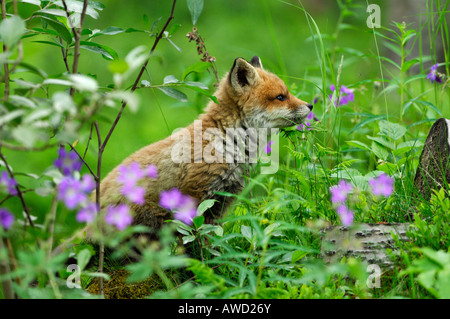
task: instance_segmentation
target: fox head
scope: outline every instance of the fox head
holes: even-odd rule
[[[311,112],[313,105],[303,101],[292,95],[289,91],[286,85],[279,77],[274,74],[264,70],[259,57],[255,56],[249,62],[241,58],[237,58],[234,62],[233,66],[227,77],[228,85],[228,94],[241,109],[246,121],[253,127],[280,128],[288,127],[301,123],[304,118]]]

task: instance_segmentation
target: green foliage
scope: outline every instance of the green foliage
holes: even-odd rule
[[[325,6],[323,15],[314,12],[314,6],[281,2],[229,2],[206,3],[202,0],[187,0],[166,23],[172,1],[160,1],[150,6],[138,1],[109,1],[108,7],[96,1],[55,1],[2,1],[5,9],[0,24],[1,55],[0,150],[0,170],[15,178],[20,195],[14,195],[0,183],[0,207],[11,211],[15,219],[13,226],[7,230],[0,226],[0,251],[2,295],[23,298],[99,298],[89,288],[113,278],[107,274],[118,269],[128,274],[122,285],[150,285],[148,280],[157,278],[148,296],[154,298],[382,298],[390,297],[449,298],[450,200],[444,188],[433,193],[430,202],[415,198],[414,175],[429,127],[437,118],[450,116],[446,107],[450,102],[448,75],[450,70],[447,7],[438,2],[435,15],[426,11],[419,26],[387,22],[379,29],[366,29],[366,6],[349,0]],[[144,226],[131,226],[120,232],[100,224],[93,230],[100,246],[84,242],[84,231],[76,220],[76,213],[57,201],[58,186],[64,176],[53,165],[59,145],[75,148],[86,163],[77,178],[85,174],[102,177],[134,150],[171,133],[174,127],[188,124],[209,101],[219,103],[213,92],[218,70],[225,73],[234,57],[260,55],[266,67],[284,79],[292,93],[305,101],[314,102],[315,117],[305,131],[295,127],[282,130],[280,171],[271,177],[258,174],[259,165],[249,168],[252,173],[242,194],[219,193],[237,200],[224,219],[213,225],[206,223],[206,217],[216,200],[201,202],[191,226],[175,220],[166,223],[155,241]],[[325,264],[321,258],[321,230],[328,225],[340,223],[330,199],[330,188],[341,179],[349,181],[356,188],[349,199],[357,222],[411,222],[406,243],[394,235],[393,270],[383,273],[384,286],[380,289],[367,287],[367,265],[359,260],[345,258],[336,264]],[[395,192],[391,197],[372,200],[367,181],[383,173],[396,177]],[[344,85],[354,93],[354,101],[336,107],[332,101],[343,94],[341,89],[330,91],[331,84],[338,88]],[[439,63],[441,84],[428,82],[429,62]],[[72,236],[79,245],[51,253],[57,244]],[[200,61],[206,41],[211,52],[217,52],[218,61]],[[193,25],[196,33],[197,52],[183,39]],[[444,61],[438,60],[437,41],[442,41]],[[291,31],[293,26],[299,26],[295,42]],[[120,20],[113,19],[111,12],[121,12]],[[244,12],[246,19],[236,19],[236,12]],[[272,40],[259,40],[268,32]],[[418,46],[429,42],[429,51]],[[416,211],[412,223],[409,216],[412,209]],[[96,271],[104,261],[103,271]]]

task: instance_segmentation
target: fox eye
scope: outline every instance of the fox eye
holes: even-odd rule
[[[285,101],[286,100],[286,96],[281,94],[277,96],[276,99],[280,101]]]

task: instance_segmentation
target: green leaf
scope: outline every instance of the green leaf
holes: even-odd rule
[[[291,260],[292,263],[295,263],[310,253],[304,251],[298,250],[296,250],[292,255]]]
[[[91,77],[81,74],[72,74],[68,76],[71,81],[72,81],[73,85],[77,90],[84,91],[94,92],[98,89],[98,85],[96,81],[96,80]]]
[[[197,215],[199,216],[203,215],[205,211],[212,207],[213,207],[214,203],[218,201],[213,199],[208,199],[206,200],[205,200],[201,203],[199,205],[197,209]]]
[[[377,170],[383,171],[384,172],[389,175],[393,175],[396,170],[397,170],[397,166],[394,164],[387,162],[385,162],[377,166]]]
[[[219,225],[217,225],[215,229],[215,234],[220,237],[224,236],[223,235],[223,231],[224,232],[222,227]]]
[[[89,39],[99,36],[104,35],[114,35],[119,34],[125,32],[125,30],[119,27],[110,26],[110,27],[105,28],[105,29],[100,31],[99,29],[98,31],[94,30],[94,31],[89,37]]]
[[[410,60],[406,62],[402,65],[402,70],[400,71],[405,72],[414,65],[420,62],[420,60],[418,59],[414,59]]]
[[[182,77],[183,81],[186,77],[186,76],[193,72],[200,73],[206,71],[211,65],[211,63],[209,62],[200,61],[195,64],[190,66],[183,72]]]
[[[250,243],[252,240],[252,230],[250,226],[241,225],[241,233]]]
[[[81,270],[82,272],[87,265],[92,255],[90,250],[88,249],[82,249],[77,255],[77,263]]]
[[[27,147],[32,147],[34,146],[36,141],[40,135],[40,131],[37,129],[30,126],[26,126],[22,125],[17,127],[12,130],[12,134],[15,139],[23,145]]]
[[[25,112],[23,109],[19,109],[10,112],[3,116],[0,116],[0,127],[18,117],[22,116]]]
[[[407,131],[405,127],[399,124],[390,122],[386,120],[379,121],[380,133],[378,134],[383,135],[389,137],[395,141],[396,140],[400,139],[406,132]]]
[[[351,146],[366,150],[370,150],[370,148],[365,144],[361,142],[353,140],[354,141],[347,141],[345,142]]]
[[[371,140],[375,141],[384,146],[391,149],[395,149],[395,144],[389,141],[385,138],[381,136],[372,137],[367,135],[366,137]]]
[[[191,16],[193,26],[194,24],[195,26],[201,13],[203,9],[204,1],[202,0],[187,0],[188,9],[189,9]]]
[[[385,161],[386,161],[389,155],[388,151],[384,148],[374,141],[373,140],[371,147],[371,151],[374,153],[376,157]]]
[[[96,53],[102,54],[105,58],[109,60],[113,60],[118,58],[118,56],[117,52],[113,49],[107,46],[102,45],[97,43],[85,41],[80,41],[80,47]]]
[[[69,12],[71,12],[81,14],[83,10],[83,1],[67,0],[65,0]],[[89,0],[89,3],[86,9],[86,14],[94,19],[98,19],[99,15],[97,11],[93,8],[91,3]],[[62,7],[64,7],[62,1],[58,0],[59,1],[55,1],[55,5]]]
[[[201,227],[203,224],[205,220],[204,216],[196,216],[193,220],[193,222],[195,226],[197,229]]]
[[[14,15],[0,22],[0,37],[5,46],[12,47],[18,43],[22,36],[25,32],[25,22],[18,16]]]
[[[349,133],[350,134],[366,125],[367,124],[371,122],[380,120],[386,118],[386,115],[375,115],[369,114],[367,119],[363,120],[354,127],[353,128]]]
[[[193,235],[189,235],[191,236],[183,236],[183,245],[187,245],[186,244],[194,241],[195,240],[195,236]]]
[[[72,43],[72,36],[68,29],[67,29],[65,25],[60,22],[43,15],[39,15],[35,16],[38,17],[44,20],[48,25],[54,29],[63,40],[69,44]]]
[[[188,101],[187,97],[184,93],[170,87],[159,87],[159,91],[160,90],[167,95],[171,97],[181,101],[182,102],[186,102]]]

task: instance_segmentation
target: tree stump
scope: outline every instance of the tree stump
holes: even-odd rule
[[[370,264],[376,264],[383,268],[389,268],[392,264],[386,252],[386,248],[395,249],[392,233],[398,235],[400,240],[408,240],[406,235],[409,225],[408,223],[400,223],[396,224],[358,224],[351,227],[337,226],[328,227],[322,231],[324,236],[322,242],[322,257],[325,262],[337,262],[343,257],[356,257],[361,260],[366,261]],[[430,200],[432,188],[438,190],[443,187],[448,192],[448,185],[450,182],[450,120],[441,118],[434,123],[426,139],[416,172],[414,183],[417,192],[416,197],[422,196],[426,200]]]
[[[416,189],[418,190],[425,200],[429,200],[431,196],[431,189],[435,189],[438,190],[443,187],[448,192],[448,185],[450,182],[450,158],[449,154],[450,146],[450,121],[441,117],[433,125],[426,139],[416,172],[414,183]]]

